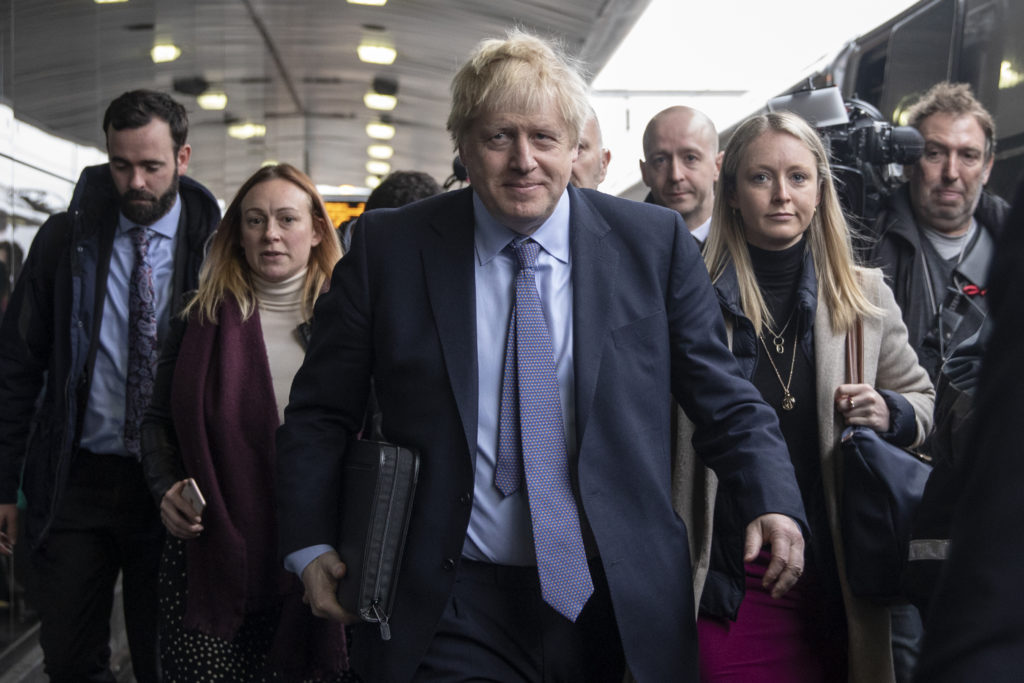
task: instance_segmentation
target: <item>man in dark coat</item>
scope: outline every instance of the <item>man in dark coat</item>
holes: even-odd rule
[[[971,435],[974,458],[965,464],[966,482],[954,514],[949,556],[938,587],[931,600],[923,649],[916,680],[929,683],[1008,683],[1020,680],[1024,649],[1024,591],[1020,590],[1024,569],[1024,513],[1021,492],[1024,482],[1024,450],[1017,427],[1024,412],[1024,394],[1019,387],[1024,373],[1024,356],[1019,349],[1024,333],[1024,269],[1020,268],[1024,252],[1024,185],[1019,186],[1006,236],[999,242],[989,295],[991,332],[982,361],[981,377],[975,395],[975,421]]]
[[[972,94],[968,85],[938,82],[908,111],[908,121],[924,138],[923,156],[907,170],[908,182],[889,199],[887,207],[875,221],[866,259],[871,266],[881,267],[900,307],[911,344],[933,382],[937,382],[942,365],[957,347],[979,330],[987,314],[988,267],[994,252],[994,244],[1001,234],[1009,207],[1004,200],[983,190],[994,164],[995,126],[991,115]],[[893,649],[898,683],[909,681],[920,646],[922,624],[916,609],[909,605],[894,605],[891,609],[893,616]],[[936,424],[936,431],[945,431],[945,425]]]
[[[141,682],[159,682],[157,647],[157,572],[164,531],[142,475],[137,444],[129,434],[148,401],[152,386],[145,379],[144,367],[156,353],[150,349],[144,362],[131,363],[128,340],[156,337],[157,346],[187,292],[196,288],[205,241],[220,219],[217,203],[205,188],[184,176],[192,150],[187,143],[187,114],[182,106],[163,93],[142,90],[125,93],[110,104],[103,121],[110,163],[84,169],[67,211],[50,217],[38,232],[12,296],[0,330],[0,504],[0,528],[10,546],[17,542],[19,481],[27,500],[24,528],[30,558],[29,597],[41,618],[40,640],[50,681],[111,682],[109,628],[115,583],[122,572],[125,619],[135,678]],[[131,335],[129,311],[141,309],[133,297],[153,298],[145,335]],[[141,380],[129,383],[128,367],[139,368]],[[150,279],[151,289],[131,284]]]
[[[875,221],[867,256],[868,264],[882,268],[904,315],[910,342],[934,383],[942,363],[960,343],[978,331],[987,311],[988,267],[1009,210],[1006,201],[984,190],[994,162],[995,129],[992,117],[965,85],[942,82],[932,87],[908,112],[908,123],[922,133],[925,145],[922,157],[906,170],[910,180],[890,198],[887,206]]]
[[[746,553],[751,560],[766,543],[774,556],[766,582],[778,596],[792,586],[803,567],[802,504],[774,412],[739,373],[700,253],[678,213],[568,186],[587,107],[585,81],[548,43],[515,31],[505,40],[484,41],[455,78],[449,126],[473,185],[395,210],[367,212],[316,311],[311,345],[294,383],[278,441],[279,532],[287,565],[302,577],[315,614],[349,620],[356,605],[338,605],[334,589],[347,568],[336,552],[339,481],[347,442],[360,429],[372,376],[387,438],[419,450],[422,463],[387,641],[373,624],[357,625],[353,638],[354,668],[370,680],[620,681],[627,665],[639,681],[697,681],[696,626],[686,528],[671,507],[671,395],[697,423],[694,444],[725,485],[736,491],[737,513],[747,524]],[[541,356],[524,338],[547,342],[547,368],[528,381],[522,365]],[[543,322],[528,313],[531,287],[543,316]],[[544,383],[549,400],[537,401],[532,383]],[[525,478],[518,488],[506,486],[503,474]]]

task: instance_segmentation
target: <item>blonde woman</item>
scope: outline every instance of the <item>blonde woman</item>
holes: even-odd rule
[[[907,340],[906,328],[880,271],[854,266],[849,236],[822,143],[814,130],[798,116],[775,112],[748,119],[736,130],[726,149],[705,258],[729,331],[733,352],[743,372],[777,411],[805,503],[810,533],[803,576],[795,588],[779,600],[771,598],[762,585],[768,556],[744,564],[741,523],[731,517],[735,509],[728,490],[718,488],[706,471],[696,471],[689,439],[681,439],[675,485],[676,504],[692,528],[702,679],[706,681],[892,681],[888,610],[852,597],[845,583],[843,542],[836,522],[841,491],[835,454],[844,425],[867,425],[894,443],[907,447],[920,443],[930,429],[934,391]],[[864,322],[865,384],[848,384],[844,364],[846,335],[858,318]]]
[[[316,299],[323,290],[342,251],[323,203],[309,177],[288,163],[261,168],[242,185],[220,222],[200,274],[200,285],[158,366],[152,407],[143,425],[143,466],[169,535],[161,573],[160,629],[161,659],[167,680],[336,680],[343,676],[345,649],[341,627],[311,617],[302,602],[302,585],[278,562],[275,493],[275,431],[282,418],[291,382],[304,356],[305,332]],[[196,510],[186,492],[186,478],[193,478],[206,502],[205,510]]]

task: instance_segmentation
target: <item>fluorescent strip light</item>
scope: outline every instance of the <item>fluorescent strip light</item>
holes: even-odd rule
[[[379,186],[382,180],[376,176],[366,176],[365,181],[366,186],[372,190]]]
[[[393,138],[395,134],[395,127],[392,125],[379,122],[372,122],[366,125],[366,131],[369,137],[381,140],[389,140]]]
[[[370,6],[384,6],[388,0],[347,0],[349,4],[365,5]]]
[[[225,93],[217,91],[209,91],[197,96],[197,103],[199,107],[205,110],[225,110],[227,102],[227,97]]]
[[[171,62],[179,58],[181,54],[181,49],[172,43],[154,45],[151,51],[151,58],[154,63],[162,63]]]
[[[382,94],[375,92],[367,92],[364,96],[363,100],[366,107],[373,110],[386,111],[391,111],[397,106],[397,96]]]
[[[236,139],[245,140],[257,137],[264,137],[266,134],[266,126],[261,124],[256,124],[248,122],[240,124],[233,124],[228,127],[228,132],[229,136]]]
[[[391,167],[389,163],[385,161],[375,160],[368,160],[366,163],[366,170],[370,173],[379,176],[387,175],[390,171]]]
[[[374,159],[387,160],[393,156],[394,152],[393,148],[389,145],[377,144],[368,146],[367,151],[368,156]]]
[[[346,196],[359,194],[360,189],[350,184],[333,185],[317,184],[315,189],[325,198],[329,196],[334,197],[340,195]]]
[[[390,65],[396,60],[397,52],[394,47],[377,43],[364,42],[357,47],[357,53],[361,61],[368,63],[384,65]]]

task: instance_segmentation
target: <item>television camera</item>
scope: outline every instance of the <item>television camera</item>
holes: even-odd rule
[[[848,216],[861,225],[870,225],[877,215],[885,198],[902,183],[902,166],[916,162],[923,152],[924,139],[914,127],[890,125],[873,105],[856,99],[844,101],[837,86],[803,90],[773,98],[768,103],[769,111],[788,110],[800,115],[814,126],[821,136],[829,154],[837,190]]]

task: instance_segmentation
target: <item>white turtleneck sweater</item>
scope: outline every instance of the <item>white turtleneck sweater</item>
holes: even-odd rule
[[[302,295],[307,270],[303,269],[300,273],[282,282],[270,282],[254,274],[252,278],[257,301],[263,337],[267,352],[274,393],[280,421],[284,421],[284,413],[293,379],[304,358],[304,350],[295,329],[303,322],[302,311]]]

